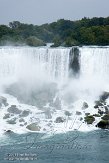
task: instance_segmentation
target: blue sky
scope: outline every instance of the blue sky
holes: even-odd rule
[[[40,24],[49,23],[57,20],[58,19],[64,18],[65,19],[75,20],[80,19],[85,16],[86,17],[105,17],[109,16],[109,0],[0,0],[0,24],[7,24],[10,22],[14,20],[17,20],[24,23],[30,23],[39,25]]]

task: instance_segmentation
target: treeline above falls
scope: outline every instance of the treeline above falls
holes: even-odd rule
[[[101,17],[99,18],[95,17],[91,19],[84,17],[83,19],[75,21],[73,21],[61,19],[56,22],[55,22],[48,24],[44,24],[39,26],[31,24],[26,24],[15,21],[9,23],[9,26],[4,25],[0,25],[0,45],[23,45],[38,46],[42,46],[47,45],[45,44],[49,42],[54,43],[54,47],[63,46],[69,47],[73,46],[92,45],[101,45],[99,46],[109,45],[109,17],[105,18]]]

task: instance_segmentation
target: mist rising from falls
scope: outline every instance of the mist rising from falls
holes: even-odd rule
[[[38,86],[39,87],[43,85],[45,83],[51,83],[66,84],[67,81],[67,83],[70,91],[75,92],[79,92],[79,93],[84,91],[91,92],[91,94],[98,94],[102,91],[106,89],[107,89],[107,85],[109,78],[109,48],[88,47],[76,48],[40,48],[18,47],[1,47],[0,50],[0,79],[1,83],[0,85],[4,84],[7,85],[15,83],[19,83],[23,85],[25,85],[27,90],[33,89]]]
[[[61,116],[66,119],[65,111],[72,113],[69,122],[68,131],[73,128],[73,129],[78,128],[78,124],[81,125],[81,118],[84,119],[85,113],[90,113],[95,114],[97,113],[93,106],[96,99],[98,100],[103,91],[109,91],[109,48],[90,47],[86,47],[78,48],[80,47],[68,48],[42,48],[20,47],[0,47],[0,91],[2,95],[8,99],[9,106],[2,108],[2,115],[1,119],[4,124],[4,120],[3,116],[8,112],[8,107],[12,105],[16,105],[19,109],[26,110],[29,108],[29,117],[23,117],[26,123],[29,124],[33,122],[40,123],[42,131],[45,127],[47,131],[51,127],[46,125],[51,122],[53,126],[57,131],[57,128],[55,121],[57,117]],[[87,111],[82,110],[83,102],[87,102],[89,106]],[[77,118],[77,126],[70,127],[74,124],[76,113],[78,110],[80,114]],[[12,126],[14,129],[21,125],[20,122],[16,122],[16,127]],[[14,119],[15,118],[19,120],[20,115],[14,115]],[[64,125],[60,123],[59,126],[66,130]],[[7,120],[5,124],[9,130],[10,124],[8,127]],[[25,129],[25,123],[24,127]]]
[[[36,105],[41,108],[50,102],[53,103],[53,99],[56,95],[57,87],[68,80],[69,74],[69,63],[70,61],[69,56],[71,49],[72,48],[40,48],[20,47],[4,47],[0,49],[0,77],[1,83],[0,85],[3,90],[8,93],[17,97],[20,102],[23,102],[29,104]]]

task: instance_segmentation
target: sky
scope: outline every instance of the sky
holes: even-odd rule
[[[105,17],[109,16],[109,0],[0,0],[0,24],[4,24],[8,25],[10,23],[8,22],[16,21],[20,21],[21,23],[25,23],[39,25],[56,21],[59,19],[77,20],[82,18],[85,17],[90,17],[88,18],[97,17]]]

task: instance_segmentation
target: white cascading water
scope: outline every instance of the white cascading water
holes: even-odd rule
[[[61,132],[70,131],[75,129],[84,131],[86,130],[95,129],[95,125],[98,123],[99,117],[91,126],[87,126],[84,122],[85,113],[96,114],[98,113],[96,109],[94,109],[94,101],[98,99],[99,95],[104,91],[109,91],[108,80],[109,82],[109,48],[89,47],[85,47],[79,48],[80,54],[80,73],[78,77],[69,78],[69,68],[70,62],[71,48],[43,48],[21,47],[0,47],[0,87],[1,95],[7,99],[8,106],[1,105],[0,125],[0,132],[4,132],[4,130],[11,130],[18,133],[27,132],[26,126],[32,123],[37,123],[41,127],[40,131],[50,133],[55,132]],[[6,114],[9,113],[8,108],[12,105],[16,106],[21,111],[20,115],[14,113],[6,118]],[[23,117],[24,122],[20,122],[20,117],[23,111],[29,111],[29,115]],[[1,89],[5,85],[7,89],[11,85],[12,93],[11,95]],[[55,123],[57,117],[62,117],[66,120],[65,123]],[[82,110],[83,102],[87,102],[89,106],[86,110]],[[11,84],[16,83],[19,88],[15,93],[15,85]],[[36,102],[36,105],[32,106],[30,98]],[[67,110],[70,114],[70,119],[65,113]],[[20,103],[22,102],[21,98],[23,97],[24,103]],[[14,121],[14,124],[12,124],[8,121]],[[62,84],[60,88],[56,86]],[[20,96],[20,100],[16,99]],[[29,103],[24,102],[26,101],[29,102]],[[42,82],[42,85],[39,84]]]
[[[31,73],[40,77],[41,75],[47,76],[45,77],[49,79],[47,80],[55,80],[55,79],[61,82],[62,81],[68,78],[69,66],[69,56],[70,48],[66,49],[65,48],[59,49],[35,48],[21,47],[15,48],[17,47],[5,47],[1,48],[0,49],[0,78],[15,78],[13,79],[21,78],[22,76],[22,75]]]
[[[96,98],[96,96],[98,96],[104,91],[109,91],[109,84],[108,86],[109,80],[109,47],[83,47],[81,48],[80,49],[80,65],[81,69],[80,70],[80,77],[81,83],[83,82],[87,90],[91,92],[91,97],[89,98]]]
[[[82,47],[84,48],[80,48],[81,58],[80,62],[81,66],[81,75],[86,78],[88,79],[89,77],[93,78],[94,77],[98,77],[102,79],[108,80],[109,78],[109,48],[105,48],[101,47],[103,48],[95,47]]]

